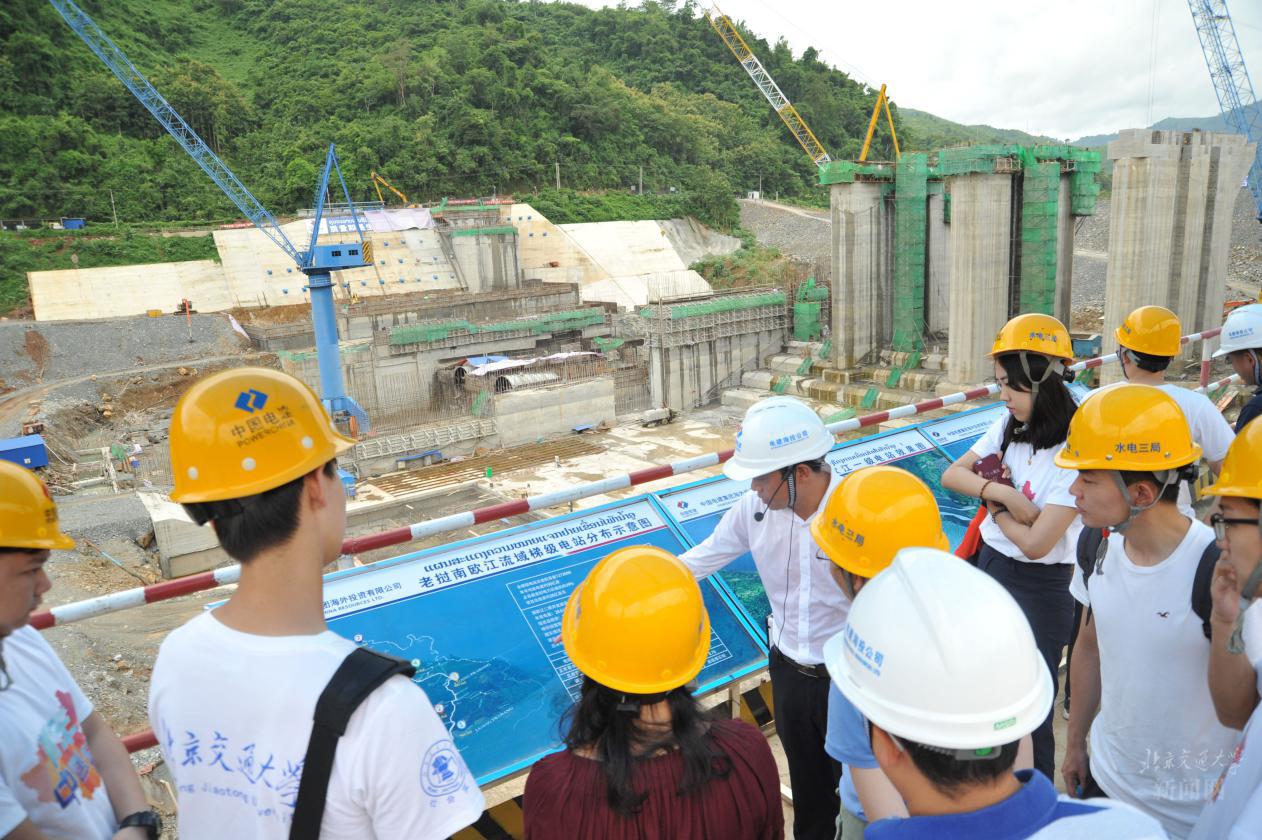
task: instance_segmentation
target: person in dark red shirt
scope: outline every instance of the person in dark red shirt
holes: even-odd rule
[[[767,742],[757,729],[740,721],[707,719],[688,687],[707,660],[711,631],[700,590],[689,570],[670,553],[647,545],[616,550],[599,563],[571,596],[562,620],[562,640],[568,656],[584,677],[580,698],[567,715],[566,749],[536,762],[527,780],[524,798],[525,840],[584,840],[653,840],[671,838],[698,840],[779,840],[784,837],[779,772]]]

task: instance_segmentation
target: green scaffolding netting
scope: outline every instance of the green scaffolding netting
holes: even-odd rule
[[[914,351],[923,347],[926,255],[928,156],[923,153],[909,153],[903,155],[898,164],[895,182],[894,263],[893,292],[893,348],[898,351]]]
[[[753,308],[785,305],[787,298],[785,292],[778,291],[749,295],[737,295],[718,298],[709,301],[667,306],[665,310],[667,319],[675,320]],[[639,313],[641,317],[648,318],[659,317],[658,307],[644,307]]]
[[[817,340],[822,334],[820,321],[821,313],[821,305],[817,303],[794,303],[793,308],[793,335],[795,340],[807,342]]]
[[[1061,163],[1053,161],[1029,164],[1024,169],[1022,190],[1019,306],[1022,313],[1054,314],[1056,285],[1058,208]]]
[[[460,319],[400,326],[391,329],[388,343],[393,346],[440,341],[455,333],[472,334],[490,334],[525,331],[537,334],[575,330],[604,323],[605,317],[602,309],[583,309],[552,313],[545,313],[533,316],[488,324],[476,324]]]

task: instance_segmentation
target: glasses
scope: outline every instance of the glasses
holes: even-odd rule
[[[1232,525],[1257,525],[1260,523],[1256,520],[1247,518],[1231,518],[1225,517],[1220,513],[1214,513],[1210,518],[1210,523],[1213,528],[1217,540],[1224,540],[1226,537],[1227,526]]]

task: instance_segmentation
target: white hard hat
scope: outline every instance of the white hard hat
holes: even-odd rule
[[[1053,684],[1028,622],[1016,601],[994,579],[953,555],[937,548],[905,548],[896,555],[892,565],[865,585],[851,604],[846,627],[824,645],[824,661],[836,686],[868,720],[893,735],[940,749],[968,751],[992,748],[1018,740],[1044,723],[1053,702]]]
[[[1221,331],[1219,349],[1213,353],[1213,358],[1218,358],[1237,351],[1262,348],[1262,304],[1255,303],[1239,307],[1228,314]]]
[[[748,408],[736,439],[735,454],[723,467],[724,475],[734,480],[748,480],[789,466],[823,457],[834,446],[834,438],[826,429],[822,420],[807,405],[791,398],[772,397]]]

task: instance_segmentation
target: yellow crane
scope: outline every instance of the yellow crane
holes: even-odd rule
[[[381,186],[385,186],[389,190],[399,197],[404,206],[409,206],[407,196],[394,186],[376,171],[371,171],[370,176],[379,199],[384,207],[384,199],[381,190]]]
[[[831,158],[794,106],[782,92],[770,74],[754,54],[733,23],[717,6],[713,5],[706,13],[707,20],[731,51],[816,166],[830,162]]]
[[[886,92],[886,85],[882,83],[872,114],[859,160],[866,161],[879,117],[883,109],[889,127],[896,160],[901,157],[898,141],[893,120],[889,108],[889,102]]]

